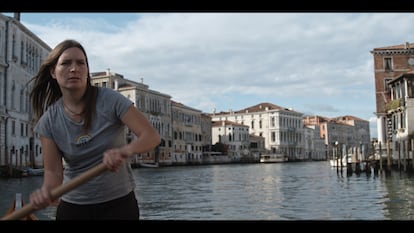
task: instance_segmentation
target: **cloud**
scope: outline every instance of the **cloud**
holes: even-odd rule
[[[231,109],[238,110],[262,102],[269,102],[300,111],[331,117],[345,115],[352,115],[371,121],[375,107],[375,99],[373,58],[370,52],[373,48],[405,43],[410,38],[414,37],[411,27],[414,15],[399,13],[169,13],[115,14],[105,17],[101,14],[90,14],[73,17],[51,17],[49,21],[39,24],[30,21],[24,22],[24,12],[21,19],[26,26],[52,47],[65,38],[75,38],[83,43],[88,52],[92,73],[108,69],[121,74],[126,78],[137,81],[143,80],[150,88],[172,96],[174,100],[205,112],[219,111]],[[128,17],[127,21],[122,20],[123,16]]]

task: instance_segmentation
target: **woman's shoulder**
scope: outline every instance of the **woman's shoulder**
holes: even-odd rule
[[[55,101],[55,102],[48,106],[47,110],[45,111],[48,112],[50,114],[54,115],[55,114],[61,110],[60,108],[62,100],[62,98],[59,98],[59,99]]]
[[[103,96],[101,97],[114,96],[123,96],[122,94],[115,90],[110,88],[101,87],[97,87],[98,89],[98,95]]]
[[[129,101],[129,99],[125,96],[119,92],[113,89],[109,88],[102,87],[98,87],[98,102],[103,102],[106,104],[110,104],[108,105],[119,103],[123,103]]]
[[[48,107],[46,110],[39,119],[39,121],[56,121],[57,118],[56,118],[62,110],[60,107],[61,102],[61,98],[59,99],[50,105]]]

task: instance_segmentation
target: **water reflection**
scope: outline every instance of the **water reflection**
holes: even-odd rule
[[[410,220],[414,219],[413,206],[413,185],[414,179],[407,172],[393,172],[387,176],[381,173],[377,175],[364,173],[349,175],[345,173],[337,173],[336,169],[332,169],[327,162],[302,162],[298,163],[270,164],[233,164],[177,167],[141,168],[134,170],[137,185],[136,190],[141,212],[141,219],[148,220]],[[0,179],[2,190],[0,194],[0,211],[4,212],[9,206],[16,192],[22,192],[25,197],[42,183],[42,177],[31,177],[20,179]],[[36,213],[40,219],[54,219],[55,208],[51,207]]]

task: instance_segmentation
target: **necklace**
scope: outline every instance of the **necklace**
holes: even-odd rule
[[[64,109],[68,110],[71,115],[76,116],[80,116],[85,112],[83,111],[79,113],[76,112],[72,110],[62,101],[62,102]]]

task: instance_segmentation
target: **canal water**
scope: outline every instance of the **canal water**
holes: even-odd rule
[[[387,174],[364,173],[347,175],[346,170],[337,172],[337,168],[332,168],[326,160],[318,162],[306,162],[263,164],[258,163],[248,164],[234,164],[148,168],[138,168],[134,170],[137,185],[136,194],[139,202],[141,220],[235,220],[239,221],[256,220],[387,220],[414,220],[414,177],[403,171],[393,171]],[[42,177],[27,177],[25,178],[0,179],[0,213],[4,213],[12,202],[15,193],[20,192],[26,201],[31,191],[42,185]],[[55,208],[49,207],[34,213],[42,220],[53,220]]]

